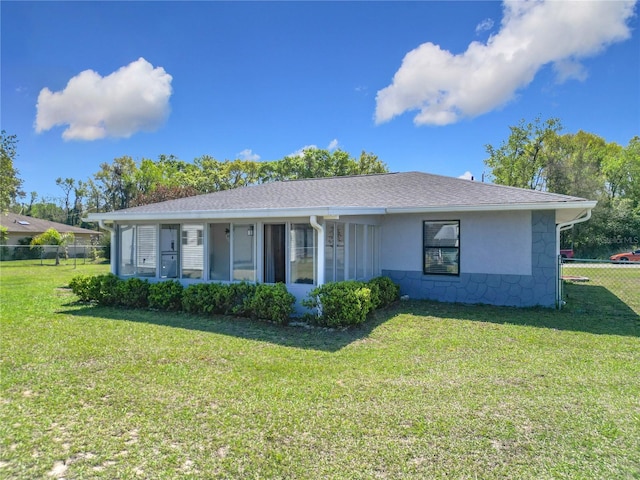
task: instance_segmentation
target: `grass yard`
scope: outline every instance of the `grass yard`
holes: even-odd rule
[[[24,479],[51,478],[349,478],[614,479],[640,477],[640,305],[622,299],[606,285],[567,285],[568,304],[563,311],[453,305],[424,302],[402,302],[376,316],[360,329],[345,331],[283,327],[225,317],[205,318],[83,306],[64,288],[75,274],[106,273],[107,266],[7,266],[0,264],[1,328],[0,477]]]

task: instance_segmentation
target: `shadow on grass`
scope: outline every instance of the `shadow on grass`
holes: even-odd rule
[[[397,304],[394,313],[430,316],[437,318],[457,319],[493,323],[518,325],[597,334],[640,337],[640,316],[622,300],[605,287],[580,284],[566,284],[565,289],[565,296],[567,303],[560,311],[547,308],[529,308],[499,307],[484,305],[453,304],[427,301],[416,301]]]
[[[599,334],[640,337],[640,316],[624,302],[604,287],[579,284],[566,284],[565,289],[567,304],[561,311],[544,308],[520,308],[444,303],[429,301],[418,301],[400,302],[386,310],[377,311],[361,326],[345,330],[330,330],[322,328],[308,328],[300,326],[280,326],[264,322],[229,316],[195,316],[182,313],[171,313],[92,306],[71,309],[59,312],[68,315],[92,317],[120,321],[126,321],[193,330],[276,344],[296,348],[335,352],[354,342],[368,337],[374,329],[398,315],[409,314],[435,318],[454,319],[493,323],[518,325]]]
[[[335,352],[356,341],[368,337],[375,328],[391,318],[388,312],[379,311],[372,315],[363,325],[345,330],[331,330],[317,327],[293,326],[281,326],[256,320],[222,315],[208,317],[191,315],[182,313],[157,312],[145,310],[133,310],[95,306],[83,306],[83,307],[60,311],[58,313],[75,316],[91,317],[111,320],[135,322],[200,331],[275,344],[290,347],[331,352]],[[79,304],[68,304],[71,306]]]

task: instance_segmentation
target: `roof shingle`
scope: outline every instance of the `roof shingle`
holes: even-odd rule
[[[137,214],[146,213],[156,214],[181,212],[185,211],[194,212],[238,210],[309,208],[383,208],[387,209],[416,208],[487,206],[521,204],[569,203],[586,201],[582,198],[473,181],[419,172],[406,172],[370,175],[309,179],[268,183],[173,200],[126,209],[117,212]]]

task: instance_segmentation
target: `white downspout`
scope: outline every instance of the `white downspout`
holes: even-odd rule
[[[562,305],[562,297],[561,299],[562,291],[561,284],[562,280],[560,277],[559,265],[560,249],[560,232],[566,230],[571,229],[576,224],[584,222],[590,219],[592,215],[592,210],[588,209],[585,216],[572,220],[572,221],[560,223],[556,225],[556,276],[557,280],[556,295],[556,304],[558,309],[561,309]]]
[[[107,226],[101,218],[98,222],[100,228],[110,232],[111,239],[110,244],[110,271],[112,274],[116,274],[116,268],[115,270],[116,261],[113,260],[116,259],[116,236],[115,229]]]
[[[325,262],[325,231],[322,225],[317,222],[317,215],[310,215],[310,223],[312,227],[316,230],[318,239],[317,254],[317,267],[316,276],[317,274],[316,282],[317,286],[322,286],[325,282],[324,268]]]

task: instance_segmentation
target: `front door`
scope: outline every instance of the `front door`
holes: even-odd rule
[[[176,224],[171,225],[163,224],[160,231],[161,268],[161,278],[177,278],[179,270],[179,233],[180,227]]]

